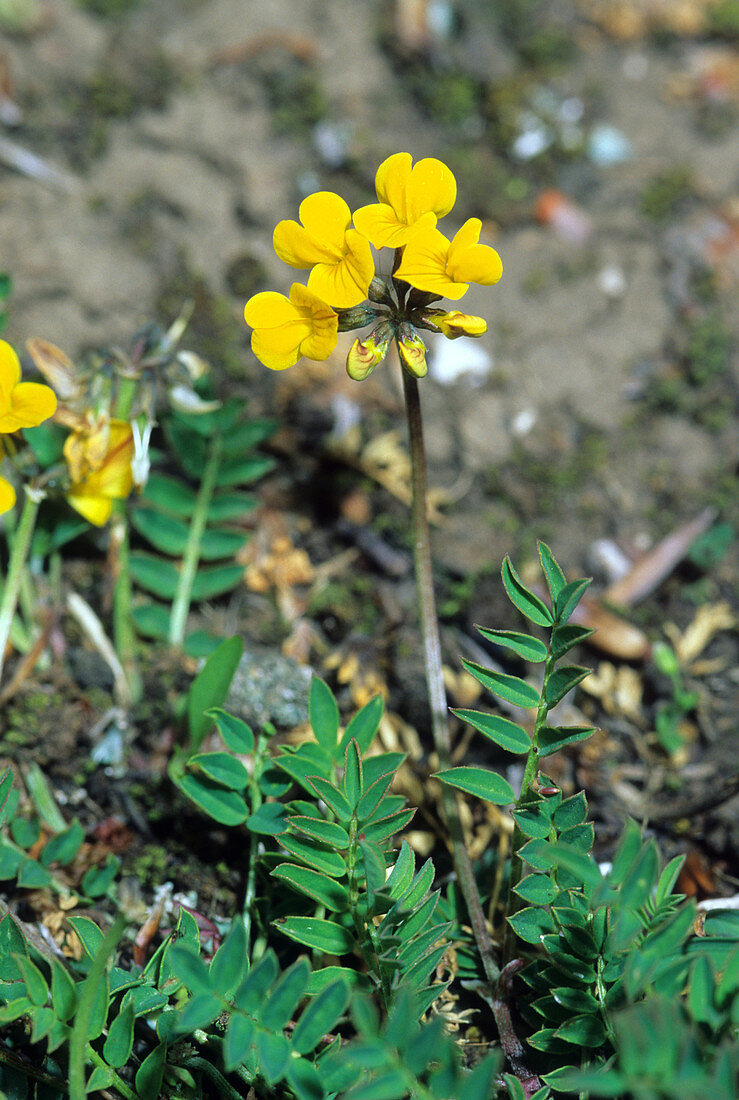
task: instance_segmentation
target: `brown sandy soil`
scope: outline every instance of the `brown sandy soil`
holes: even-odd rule
[[[289,409],[291,429],[283,438],[280,471],[264,492],[316,565],[342,547],[331,527],[355,475],[322,456],[339,395],[359,405],[365,441],[377,430],[404,429],[397,382],[388,368],[365,390],[344,383],[338,352],[328,389],[304,366],[276,379],[254,361],[241,315],[246,296],[264,288],[287,289],[293,276],[271,253],[271,230],[310,190],[335,188],[354,206],[371,200],[375,166],[397,149],[447,160],[457,173],[460,199],[449,229],[474,214],[503,258],[504,276],[497,288],[471,290],[464,307],[487,317],[490,329],[474,349],[485,356],[485,372],[445,382],[433,368],[423,387],[432,482],[450,492],[435,539],[446,622],[449,664],[475,622],[505,625],[496,573],[504,552],[531,558],[536,536],[546,538],[569,574],[594,571],[601,589],[609,579],[593,552],[594,539],[614,539],[634,557],[712,504],[721,523],[731,523],[736,449],[736,313],[730,310],[739,276],[735,67],[715,96],[699,73],[728,43],[705,32],[617,38],[591,23],[570,3],[535,5],[508,0],[497,23],[483,0],[436,6],[454,25],[418,51],[398,39],[394,13],[412,8],[364,0],[142,0],[117,17],[98,15],[73,0],[51,0],[35,33],[0,37],[22,122],[3,134],[60,169],[62,184],[47,184],[0,165],[0,267],[14,279],[6,337],[20,349],[28,337],[44,337],[74,355],[91,346],[126,343],[146,321],[171,322],[185,297],[197,298],[190,343],[209,357],[221,391],[248,394],[255,413]],[[614,655],[607,659],[632,671],[644,690],[644,703],[630,715],[609,693],[583,695],[579,703],[607,732],[593,756],[562,767],[563,782],[589,782],[603,818],[638,812],[649,768],[657,768],[661,784],[693,789],[650,739],[653,704],[667,689],[652,667]],[[704,673],[686,674],[702,697],[681,764],[708,785],[732,762],[731,700],[736,694],[733,636],[724,628],[706,645]],[[665,622],[684,632],[696,615],[696,601],[713,605],[734,598],[731,551],[714,566],[689,564],[665,579],[631,615],[651,641],[663,636]],[[551,129],[581,109],[579,142],[605,122],[630,144],[622,163],[600,164],[581,145],[569,152],[556,142],[538,159],[515,159],[510,146],[533,101]],[[381,637],[388,593],[368,645],[382,653],[393,705],[420,727],[424,707],[413,660]],[[581,243],[534,218],[537,199],[545,187],[564,193],[591,227]],[[403,507],[364,479],[368,513],[387,522],[378,530],[403,550]],[[726,870],[735,800],[696,839]],[[325,615],[318,623],[330,645],[346,640],[352,626]],[[220,616],[231,629],[251,631],[238,600]],[[413,605],[409,574],[390,585],[400,609]],[[456,372],[470,353],[462,341],[450,346]],[[525,33],[511,15],[520,9],[532,13]],[[551,36],[535,54],[532,26]],[[613,788],[610,759],[626,767]],[[606,676],[597,650],[585,655]],[[372,590],[378,567],[364,564]]]

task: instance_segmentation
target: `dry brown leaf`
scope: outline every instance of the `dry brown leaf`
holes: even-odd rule
[[[681,666],[688,666],[700,655],[717,633],[733,629],[737,624],[737,619],[727,601],[699,607],[692,622],[682,633],[670,623],[665,626],[665,632],[669,637]]]

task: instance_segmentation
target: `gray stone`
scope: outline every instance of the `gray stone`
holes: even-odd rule
[[[260,729],[268,720],[278,728],[290,729],[300,725],[308,720],[308,701],[312,670],[270,648],[257,646],[247,642],[243,656],[234,677],[225,707],[252,726]]]

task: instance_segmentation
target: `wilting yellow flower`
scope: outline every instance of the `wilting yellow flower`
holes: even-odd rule
[[[347,356],[346,369],[349,377],[356,381],[363,381],[385,357],[394,334],[394,328],[389,323],[380,323],[369,335],[365,340],[356,339],[353,344]]]
[[[21,369],[18,357],[11,345],[0,339],[0,433],[10,433],[26,428],[37,426],[54,414],[57,404],[56,396],[51,388],[43,384],[37,383],[21,382]]]
[[[474,337],[481,337],[487,330],[487,322],[479,316],[465,314],[459,311],[451,311],[446,313],[430,314],[426,317],[437,326],[448,339],[455,339],[463,336]]]
[[[64,455],[69,467],[72,485],[67,497],[72,507],[95,526],[103,526],[110,518],[113,500],[127,498],[133,486],[131,464],[134,453],[133,433],[129,423],[114,419],[102,423],[91,433],[72,432],[65,442]]]
[[[422,160],[412,167],[412,156],[404,151],[388,157],[379,167],[375,180],[378,203],[360,208],[354,215],[355,226],[378,248],[385,246],[395,248],[403,246],[421,229],[434,229],[438,218],[448,213],[456,200],[456,181],[450,169],[440,161],[430,157]]]
[[[302,285],[296,283],[291,286],[289,298],[276,292],[262,292],[255,295],[247,302],[244,315],[247,323],[254,329],[251,340],[252,352],[269,369],[280,370],[293,366],[301,356],[320,361],[327,359],[337,344],[338,316],[324,301]]]
[[[428,370],[426,359],[426,347],[421,337],[409,323],[400,324],[397,335],[397,343],[399,355],[404,368],[417,378],[421,378],[425,376]]]
[[[16,494],[12,485],[4,478],[0,475],[0,516],[12,509],[16,501]]]
[[[330,192],[318,192],[304,199],[299,208],[299,215],[302,225],[292,220],[281,220],[274,230],[273,243],[275,251],[282,260],[294,268],[312,269],[308,281],[308,289],[319,298],[337,308],[347,308],[357,305],[365,299],[375,269],[369,242],[351,226],[351,212],[345,201],[339,196]]]
[[[455,300],[461,299],[473,282],[486,286],[496,284],[502,274],[502,264],[498,253],[491,247],[478,243],[482,224],[479,219],[473,218],[464,223],[451,242],[436,228],[422,230],[413,236],[405,248],[400,266],[395,273],[395,277],[405,281],[417,289]]]

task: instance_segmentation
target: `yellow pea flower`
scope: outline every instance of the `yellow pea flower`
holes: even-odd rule
[[[131,465],[134,453],[133,433],[130,424],[121,420],[113,419],[102,423],[91,432],[72,432],[65,442],[64,455],[69,467],[72,485],[67,497],[71,506],[94,526],[103,526],[110,518],[113,500],[126,498],[132,490],[133,480]]]
[[[412,156],[405,151],[389,156],[380,166],[376,174],[376,190],[379,203],[360,208],[354,215],[354,223],[357,229],[367,237],[375,247],[403,247],[418,230],[435,228],[438,217],[442,217],[452,209],[456,198],[456,181],[450,169],[442,162],[433,158],[422,159],[412,167]]]
[[[57,406],[56,395],[50,387],[40,383],[21,382],[21,369],[18,357],[13,348],[6,341],[0,340],[0,433],[7,434],[23,429],[37,426],[54,414]]]
[[[269,369],[280,370],[293,366],[301,356],[320,361],[327,359],[337,345],[338,316],[330,306],[301,284],[296,283],[291,286],[289,298],[276,292],[262,292],[255,295],[247,302],[244,313],[246,322],[254,329],[251,340],[252,352]]]
[[[486,286],[495,285],[502,275],[502,265],[499,255],[493,248],[478,243],[482,224],[479,219],[473,218],[464,223],[451,242],[436,228],[422,230],[415,234],[405,247],[401,263],[394,275],[417,289],[454,300],[460,299],[466,292],[472,282]]]
[[[351,213],[347,204],[340,196],[330,192],[318,192],[304,199],[299,208],[299,215],[302,225],[292,220],[284,220],[278,223],[273,233],[273,246],[278,256],[290,266],[300,269],[312,269],[308,279],[308,290],[317,297],[337,308],[348,308],[357,305],[366,298],[369,285],[374,275],[374,264],[368,240],[351,226]]]
[[[13,486],[4,478],[0,475],[0,515],[9,511],[14,507],[16,500],[16,494]]]
[[[487,322],[479,316],[465,314],[457,310],[448,312],[429,313],[426,318],[434,323],[448,339],[456,339],[462,336],[475,337],[481,337],[487,330]]]

